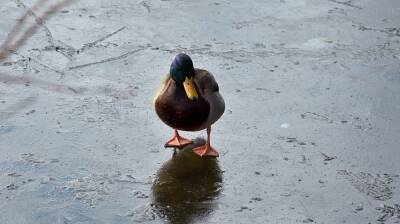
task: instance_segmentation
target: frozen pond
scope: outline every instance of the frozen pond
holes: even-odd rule
[[[396,0],[268,0],[231,1],[125,0],[81,0],[65,8],[38,29],[37,33],[20,49],[0,64],[0,224],[51,224],[183,223],[400,223],[400,1]],[[183,51],[192,57],[195,67],[207,69],[215,75],[226,103],[225,115],[213,126],[212,142],[221,155],[218,159],[201,159],[190,152],[191,146],[174,155],[173,150],[163,148],[164,142],[172,136],[172,130],[159,120],[152,107],[152,99],[174,56]],[[4,40],[8,32],[26,7],[33,5],[33,0],[0,0],[0,41]],[[204,131],[193,133],[181,132],[185,136],[195,139],[206,135]]]

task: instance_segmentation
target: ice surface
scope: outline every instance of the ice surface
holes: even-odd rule
[[[84,0],[69,6],[47,21],[25,45],[0,64],[0,224],[67,223],[192,223],[353,223],[398,222],[400,154],[400,68],[399,1],[336,0],[204,1],[152,0]],[[173,151],[162,147],[173,132],[158,119],[152,108],[152,99],[174,56],[178,51],[190,54],[196,67],[205,68],[215,75],[226,102],[226,112],[213,128],[212,143],[222,156],[216,161],[203,163],[189,153],[172,158]],[[23,11],[23,7],[15,1],[1,0],[0,5],[0,40],[4,40],[6,35]],[[206,134],[198,132],[181,134],[193,138]],[[290,124],[290,128],[280,128],[283,123]],[[29,7],[34,1],[23,1]]]

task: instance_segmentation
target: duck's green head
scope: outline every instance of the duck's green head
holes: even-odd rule
[[[171,78],[177,83],[180,85],[183,85],[187,96],[190,100],[194,100],[198,98],[198,96],[194,83],[194,78],[195,72],[191,58],[187,55],[183,53],[181,53],[176,56],[175,57],[171,64],[170,71]]]

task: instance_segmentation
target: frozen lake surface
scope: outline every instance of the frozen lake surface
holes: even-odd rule
[[[125,0],[82,0],[65,8],[44,24],[24,46],[0,64],[0,224],[44,224],[198,223],[400,223],[400,1],[396,0],[268,0],[231,1]],[[174,56],[181,51],[192,56],[195,67],[207,69],[215,75],[226,102],[226,113],[213,127],[212,142],[222,155],[217,159],[201,159],[191,153],[189,147],[173,156],[173,150],[163,148],[164,143],[172,134],[172,130],[159,120],[152,108],[152,99]],[[33,0],[0,0],[0,41],[4,40],[9,30],[27,7],[33,5]],[[205,132],[181,133],[193,139],[205,136]]]

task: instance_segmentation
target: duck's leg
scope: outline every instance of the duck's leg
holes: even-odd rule
[[[211,126],[207,128],[207,140],[205,145],[192,149],[194,150],[192,151],[202,157],[203,156],[207,156],[218,157],[219,155],[219,154],[210,144],[210,140]]]
[[[180,136],[177,130],[178,129],[174,129],[174,135],[170,140],[165,143],[165,147],[168,147],[181,148],[188,145],[192,143],[192,141],[187,139]]]

